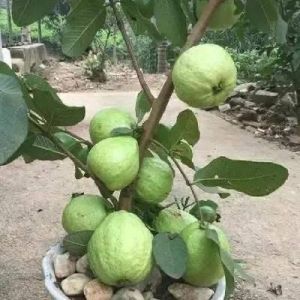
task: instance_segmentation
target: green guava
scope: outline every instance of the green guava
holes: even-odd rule
[[[99,142],[104,139],[111,137],[111,133],[113,129],[120,128],[127,128],[132,129],[136,124],[136,122],[132,116],[128,113],[119,109],[113,108],[107,108],[102,110],[95,114],[90,123],[89,130],[91,139],[94,144]]]
[[[237,79],[237,71],[234,62],[228,52],[223,48],[214,44],[202,44],[191,48],[183,53],[176,62],[172,74],[172,78],[178,98],[190,106],[198,108],[209,108],[222,104],[234,89]]]
[[[83,195],[74,198],[68,203],[64,209],[62,217],[62,224],[67,233],[71,233],[79,231],[90,230],[95,230],[99,224],[103,221],[107,214],[105,203],[103,198],[95,195]]]
[[[150,231],[136,215],[125,211],[118,211],[110,214],[95,231],[88,245],[88,258],[90,266],[93,272],[98,278],[102,282],[106,284],[115,286],[132,285],[143,281],[149,274],[152,268],[153,261],[152,258],[152,241],[153,237]]]
[[[190,224],[198,221],[197,218],[185,211],[177,209],[178,208],[168,208],[160,211],[157,217],[154,221],[154,225],[155,229],[159,232],[165,232],[173,234],[179,233]]]
[[[173,174],[172,170],[169,165],[158,157],[148,157],[144,159],[138,175],[136,185],[136,192],[140,199],[146,202],[151,203],[158,203],[164,200],[168,196],[172,189],[173,183]]]
[[[186,271],[183,277],[186,282],[193,285],[201,287],[209,287],[217,283],[224,275],[224,273],[218,247],[214,242],[206,237],[205,229],[201,228],[199,222],[187,226],[180,235],[186,243],[188,254],[188,258]],[[223,249],[229,252],[230,248],[229,243],[224,233],[217,227],[213,225],[208,225],[213,229],[217,231],[219,235],[219,239],[222,249]]]
[[[236,14],[237,7],[236,6],[234,2],[236,1],[233,0],[225,0],[217,9],[214,13],[209,23],[209,28],[215,30],[223,30],[229,28],[230,28],[239,20],[240,14]],[[206,0],[199,0],[197,1],[196,12],[199,19],[205,7],[208,3],[210,1]]]
[[[137,176],[139,169],[139,149],[137,141],[133,138],[128,136],[120,136],[105,139],[93,146],[88,155],[87,162],[89,170],[105,184],[107,188],[111,190],[111,191],[120,190],[130,184]]]

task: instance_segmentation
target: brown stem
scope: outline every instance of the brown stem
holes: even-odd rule
[[[140,142],[140,154],[142,158],[151,140],[153,133],[161,118],[164,113],[170,99],[174,90],[174,87],[172,81],[172,73],[170,72],[168,77],[157,99],[153,104],[152,109],[150,115],[148,119],[145,123],[143,135]],[[218,7],[224,0],[210,0],[203,12],[200,18],[196,24],[193,28],[182,51],[182,52],[188,49],[197,43],[201,39],[205,32],[211,17],[214,12]]]
[[[151,92],[151,91],[145,80],[143,73],[139,67],[137,59],[134,53],[133,46],[131,41],[128,35],[121,15],[118,9],[114,0],[110,0],[110,4],[113,10],[117,23],[117,25],[119,29],[120,30],[126,45],[133,66],[135,70],[139,80],[141,86],[146,95],[148,100],[151,104],[154,102],[155,98]]]
[[[65,155],[71,159],[75,166],[79,168],[85,173],[89,175],[94,181],[96,185],[99,189],[102,195],[106,198],[105,200],[107,201],[107,204],[111,206],[111,203],[108,201],[106,199],[109,199],[110,199],[113,204],[114,208],[115,207],[119,204],[116,198],[112,195],[111,191],[108,190],[102,182],[97,179],[94,175],[90,173],[86,165],[83,163],[78,159],[56,138],[52,135],[46,130],[44,129],[43,125],[39,123],[33,118],[29,115],[29,121],[46,135]]]
[[[64,128],[61,132],[64,132],[78,140],[79,142],[86,145],[90,147],[94,146],[93,145],[90,141],[84,139],[72,132]]]

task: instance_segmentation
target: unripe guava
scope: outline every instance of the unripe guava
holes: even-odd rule
[[[89,264],[93,272],[98,278],[102,282],[106,284],[115,286],[132,285],[143,281],[149,274],[153,265],[152,256],[152,241],[153,237],[150,231],[136,215],[125,211],[117,211],[108,216],[95,231],[88,245],[88,256]]]
[[[144,159],[138,175],[136,185],[136,192],[140,199],[146,202],[153,203],[158,203],[166,199],[171,191],[173,183],[173,174],[172,170],[169,165],[158,157],[148,157]]]
[[[225,0],[217,9],[214,13],[209,23],[209,28],[215,30],[225,30],[223,29],[231,28],[238,20],[240,16],[240,14],[236,14],[237,7],[236,6],[234,2],[236,1],[232,0]],[[198,18],[200,18],[201,15],[206,5],[207,5],[209,1],[207,0],[198,0],[196,9]]]
[[[188,258],[186,271],[183,277],[186,282],[193,285],[201,287],[209,287],[215,284],[224,276],[224,272],[218,248],[214,242],[206,237],[205,229],[201,228],[200,223],[193,223],[185,228],[180,235],[186,243],[188,254]],[[210,228],[216,230],[218,233],[219,239],[222,249],[223,249],[229,252],[230,248],[229,243],[224,233],[217,227],[213,225],[209,225]]]
[[[95,144],[102,140],[107,138],[112,137],[111,133],[114,129],[119,128],[133,128],[136,124],[136,122],[130,114],[126,112],[116,108],[107,108],[102,110],[95,114],[90,123],[89,129],[91,140]]]
[[[154,226],[157,231],[160,232],[164,232],[174,234],[178,234],[185,228],[192,223],[197,222],[197,218],[185,211],[177,209],[178,208],[168,208],[160,211],[157,217],[154,222]]]
[[[103,221],[107,214],[105,203],[103,198],[95,195],[84,195],[73,198],[64,209],[62,219],[62,224],[65,230],[69,233],[80,231],[89,230],[95,230],[99,224]]]
[[[236,85],[237,77],[237,71],[234,62],[228,52],[223,48],[214,44],[203,44],[191,48],[183,53],[176,62],[173,70],[172,77],[176,93],[178,98],[190,106],[200,108],[208,108],[217,106],[223,103],[233,90]]]
[[[133,138],[128,136],[122,136],[118,137],[108,138],[97,143],[89,152],[87,160],[88,167],[94,175],[100,179],[111,191],[120,190],[130,184],[134,180],[138,173],[139,167],[139,150],[137,141]]]

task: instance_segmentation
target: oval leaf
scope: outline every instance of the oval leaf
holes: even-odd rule
[[[153,244],[153,251],[156,262],[160,267],[164,273],[173,278],[178,279],[182,277],[185,272],[186,268],[187,258],[187,249],[185,244],[181,237],[177,235],[173,236],[167,233],[159,233],[154,237]]]
[[[78,257],[85,255],[87,251],[87,246],[90,239],[94,231],[81,231],[73,233],[72,233],[68,235],[64,238],[63,243],[64,249],[70,253],[72,255]]]
[[[71,11],[67,18],[67,22],[66,26],[63,31],[62,48],[64,53],[69,56],[74,57],[81,55],[91,43],[98,30],[104,25],[106,17],[106,10],[104,6],[104,0],[80,0],[73,6]]]
[[[26,26],[31,24],[39,20],[47,14],[52,12],[58,0],[43,0],[41,4],[41,0],[13,0],[12,5],[12,13],[13,19],[16,25],[20,26]]]
[[[4,164],[14,153],[20,146],[26,138],[28,130],[27,107],[24,100],[22,90],[17,78],[4,74],[0,74],[0,165]]]
[[[141,91],[138,95],[137,97],[135,109],[136,115],[139,124],[140,121],[141,122],[147,112],[148,113],[151,109],[151,104],[150,104],[144,91]]]
[[[212,187],[221,187],[227,189],[232,189],[246,194],[252,196],[265,196],[270,194],[284,184],[288,177],[288,170],[280,165],[268,162],[259,162],[236,160],[232,160],[225,157],[220,157],[210,163],[210,164],[196,172],[194,178],[194,184],[196,185]]]

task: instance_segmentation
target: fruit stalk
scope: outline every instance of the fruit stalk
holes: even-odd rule
[[[143,73],[139,67],[137,59],[134,53],[133,46],[131,41],[126,31],[126,29],[121,15],[118,9],[114,0],[110,0],[110,5],[112,8],[116,19],[117,25],[121,33],[125,43],[131,60],[141,86],[145,93],[150,104],[154,103],[155,98],[151,92],[151,91],[145,80]]]

